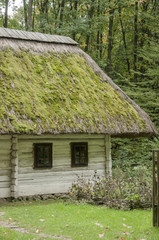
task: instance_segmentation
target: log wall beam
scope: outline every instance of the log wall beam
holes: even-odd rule
[[[10,187],[11,191],[11,197],[16,198],[18,197],[18,140],[16,136],[11,136],[11,150],[10,154],[11,166],[11,189]]]
[[[105,172],[106,176],[111,176],[112,174],[112,165],[111,150],[111,137],[110,135],[106,135],[105,138]]]

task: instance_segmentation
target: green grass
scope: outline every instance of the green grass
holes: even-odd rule
[[[141,210],[125,211],[110,209],[103,207],[94,206],[86,204],[75,204],[51,201],[46,201],[44,202],[30,202],[16,203],[8,205],[1,205],[0,212],[5,212],[4,216],[0,216],[0,220],[11,223],[14,222],[15,224],[28,230],[32,234],[23,234],[7,228],[0,228],[0,239],[22,240],[45,239],[51,239],[47,237],[38,236],[38,232],[35,236],[37,228],[39,232],[55,236],[63,236],[63,240],[69,238],[76,240],[84,240],[109,239],[107,240],[116,239],[120,239],[125,240],[129,239],[138,240],[142,239],[151,240],[159,240],[159,229],[152,227],[152,210]]]
[[[8,229],[2,228],[0,226],[0,240],[6,240],[4,239],[11,240],[40,240],[39,236],[35,236],[31,234],[28,234],[20,233],[16,231]],[[47,239],[47,240],[51,238],[45,238],[45,240]],[[44,238],[41,238],[41,240],[43,239],[44,240]]]

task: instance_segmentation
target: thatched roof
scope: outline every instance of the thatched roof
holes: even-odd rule
[[[67,37],[37,33],[33,33],[8,29],[0,28],[0,134],[43,134],[79,133],[100,134],[109,134],[113,136],[151,136],[157,134],[157,130],[146,113],[136,104],[117,86],[113,82],[99,67],[91,58],[78,47],[76,42]]]

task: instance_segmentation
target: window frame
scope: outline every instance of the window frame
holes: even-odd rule
[[[71,145],[71,167],[87,167],[88,165],[88,142],[72,142]],[[85,155],[85,162],[83,163],[76,164],[75,161],[75,148],[73,147],[80,145],[82,146],[83,144],[86,148]]]
[[[54,144],[50,143],[36,143],[32,144],[34,145],[34,169],[48,169],[52,168],[52,145]],[[48,146],[49,148],[49,164],[45,166],[39,166],[38,160],[38,156],[36,155],[38,155],[37,148],[40,146]]]

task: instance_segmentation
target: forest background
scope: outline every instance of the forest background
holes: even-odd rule
[[[142,108],[150,115],[151,119],[159,130],[159,0],[63,0],[23,0],[22,6],[16,7],[14,0],[0,0],[0,26],[15,29],[62,35],[69,36],[79,43],[79,47],[89,54],[98,64],[113,80],[123,90]],[[152,149],[159,149],[159,137],[152,137],[154,138],[114,139],[112,144],[113,168],[119,167],[123,170],[130,169],[134,170],[138,168],[147,169],[151,169],[152,165]],[[12,17],[8,13],[8,6],[12,4]]]

